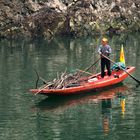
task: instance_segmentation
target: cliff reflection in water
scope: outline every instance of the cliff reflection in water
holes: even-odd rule
[[[77,69],[84,69],[86,68],[98,59],[99,56],[97,52],[97,47],[100,43],[100,37],[95,38],[93,37],[90,37],[86,38],[79,38],[75,39],[69,38],[54,38],[54,39],[50,41],[44,40],[38,40],[30,41],[24,40],[12,41],[14,40],[8,41],[4,40],[0,42],[1,44],[0,48],[0,52],[2,53],[1,57],[2,63],[1,67],[4,69],[6,63],[10,61],[13,61],[15,65],[14,65],[12,69],[17,68],[15,69],[20,69],[22,66],[25,70],[25,75],[26,73],[27,75],[26,70],[30,71],[30,76],[34,76],[33,67],[36,68],[43,77],[48,79],[52,79],[56,77],[57,73],[63,72],[66,70],[69,72],[73,72]],[[135,67],[139,69],[140,49],[138,49],[138,44],[140,44],[139,39],[135,39],[139,37],[137,33],[136,35],[130,36],[132,35],[126,36],[128,35],[117,36],[110,38],[109,39],[109,44],[110,44],[112,48],[112,52],[111,59],[117,62],[119,59],[120,48],[123,43],[124,47],[124,48],[126,60],[126,65],[130,65],[137,66]],[[99,62],[96,66],[96,70],[92,71],[92,72],[96,73],[96,71],[100,71]],[[138,70],[136,68],[136,72],[139,76]],[[9,67],[9,65],[6,66]]]

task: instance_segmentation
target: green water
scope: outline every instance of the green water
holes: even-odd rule
[[[140,86],[136,88],[137,83],[132,78],[128,78],[120,85],[104,90],[105,91],[87,93],[87,95],[81,95],[72,97],[58,98],[48,98],[45,96],[39,95],[35,96],[28,92],[29,88],[34,88],[36,79],[37,78],[35,73],[34,68],[38,71],[39,75],[49,81],[55,78],[60,73],[65,71],[70,72],[74,72],[78,69],[84,69],[91,65],[98,58],[98,54],[96,53],[97,47],[100,42],[100,38],[89,37],[85,38],[74,39],[66,38],[56,38],[50,41],[40,40],[29,41],[20,39],[14,41],[0,40],[0,117],[0,140],[79,140],[101,140],[105,139],[112,140],[139,140],[140,136],[140,93]],[[132,65],[136,67],[136,69],[133,75],[140,80],[140,38],[140,34],[137,33],[129,35],[115,36],[109,39],[112,50],[111,60],[119,61],[119,54],[121,45],[123,44],[125,52],[126,61],[126,65]],[[95,70],[100,71],[100,67],[97,65]]]

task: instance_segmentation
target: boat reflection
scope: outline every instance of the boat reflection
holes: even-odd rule
[[[125,116],[125,96],[122,96],[121,100],[121,104],[122,114],[123,119]]]
[[[108,134],[110,128],[110,124],[109,124],[111,120],[111,110],[112,106],[111,99],[102,99],[101,103],[102,109],[102,122],[103,130],[105,134]]]
[[[113,117],[112,117],[116,109],[118,109],[122,112],[123,118],[125,114],[125,96],[129,93],[129,89],[127,86],[123,85],[120,86],[114,87],[112,89],[104,91],[97,92],[96,95],[90,95],[93,93],[89,93],[89,95],[82,95],[84,94],[77,96],[68,96],[67,98],[65,97],[54,98],[54,97],[47,98],[36,104],[34,108],[33,106],[33,110],[37,112],[37,116],[44,111],[48,113],[45,114],[49,114],[50,112],[58,115],[61,114],[65,113],[65,111],[72,108],[82,104],[83,105],[89,104],[94,106],[94,104],[98,106],[99,108],[98,116],[102,116],[100,117],[99,118],[99,123],[101,127],[101,132],[102,130],[104,135],[108,135],[111,129],[112,130],[114,128],[114,124],[112,122]],[[91,112],[94,111],[92,107],[91,108]],[[84,116],[83,119],[84,121]]]
[[[101,111],[102,117],[102,125],[104,133],[105,134],[107,135],[112,126],[111,127],[112,115],[113,110],[116,110],[114,109],[119,107],[121,111],[122,117],[123,119],[125,116],[125,97],[127,92],[125,91],[127,91],[127,87],[118,87],[120,88],[116,88],[115,91],[114,89],[112,93],[117,93],[116,94],[113,98],[108,98],[104,99],[104,97],[101,101],[101,109],[102,113]],[[109,92],[110,93],[111,95],[111,92]]]
[[[111,108],[111,99],[115,98],[119,98],[120,95],[121,97],[122,91],[124,95],[126,90],[127,92],[128,87],[124,85],[122,85],[120,86],[114,87],[109,90],[97,92],[93,94],[94,93],[83,94],[74,96],[60,97],[49,97],[41,101],[35,105],[34,109],[40,111],[55,111],[62,112],[67,109],[73,106],[80,104],[88,103],[89,102],[98,103],[102,102],[102,108],[104,112],[105,110],[105,108]],[[125,113],[125,106],[123,104],[125,103],[121,104],[124,106],[123,110]]]

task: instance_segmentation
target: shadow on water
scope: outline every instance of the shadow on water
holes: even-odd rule
[[[121,97],[123,94],[126,95],[129,88],[125,85],[121,84],[114,86],[110,89],[106,89],[98,91],[86,93],[86,94],[87,95],[83,94],[68,96],[67,97],[61,96],[49,97],[43,100],[42,100],[36,104],[33,108],[38,109],[41,111],[54,111],[58,109],[58,108],[64,110],[72,106],[74,106],[80,104],[84,104],[90,102],[94,103],[98,103],[105,100],[105,101],[110,100],[117,96],[117,97]]]

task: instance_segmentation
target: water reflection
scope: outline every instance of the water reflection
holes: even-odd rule
[[[81,118],[81,122],[84,122],[85,120],[84,116],[82,115],[82,106],[86,106],[88,107],[89,105],[96,104],[96,106],[98,106],[98,109],[96,108],[96,112],[95,110],[93,111],[98,117],[99,119],[101,115],[101,120],[99,120],[96,122],[97,124],[101,122],[97,122],[100,121],[101,121],[103,133],[107,136],[115,124],[114,123],[112,124],[113,117],[112,117],[116,109],[120,109],[118,110],[122,111],[123,115],[125,114],[125,105],[124,98],[128,93],[128,87],[124,85],[120,85],[118,86],[108,90],[97,92],[96,94],[94,93],[89,93],[88,95],[84,95],[64,97],[57,97],[59,98],[50,97],[37,103],[36,104],[36,105],[32,107],[33,112],[35,111],[40,116],[39,114],[43,114],[41,113],[44,112],[48,114],[51,112],[52,113],[54,113],[54,117],[57,114],[56,118],[57,116],[58,118],[58,114],[62,114],[59,117],[63,114],[66,112],[68,112],[74,108],[79,108],[80,105],[81,107],[81,116],[83,116],[84,117],[79,117]],[[73,119],[77,119],[72,117],[72,120],[70,118],[70,120],[74,122],[78,120],[74,120]],[[98,113],[100,114],[97,114],[97,110],[101,110],[102,111]],[[89,115],[89,119],[92,119],[91,115]],[[91,110],[90,112],[92,115],[92,108],[89,109]],[[68,124],[71,122],[67,122]],[[60,118],[59,118],[60,120],[59,121],[62,119]],[[66,115],[62,116],[64,117]],[[37,122],[40,123],[42,122]]]
[[[115,98],[117,94],[121,92],[127,92],[128,87],[124,85],[122,86],[116,87],[109,89],[111,90],[102,91],[98,91],[94,93],[90,92],[85,94],[76,95],[66,96],[68,97],[60,96],[61,97],[57,96],[53,97],[54,96],[48,97],[45,99],[36,104],[35,108],[37,108],[41,111],[57,111],[59,109],[63,111],[64,110],[70,107],[78,104],[82,104],[86,103],[91,102],[99,103],[101,100],[102,104],[102,109],[106,107],[107,107],[107,104],[106,106],[103,104],[110,102],[110,109],[111,107],[111,102],[110,100],[114,98],[117,100],[120,97]]]
[[[124,119],[125,111],[125,104],[126,100],[125,102],[125,96],[124,96],[122,97],[121,98],[121,103],[122,115]]]
[[[104,133],[107,134],[109,133],[110,127],[111,117],[112,119],[111,115],[111,111],[112,107],[111,97],[110,99],[102,99],[101,103],[102,109],[102,124]]]
[[[119,108],[121,112],[120,115],[122,119],[125,119],[125,115],[126,111],[125,107],[127,106],[125,106],[126,102],[126,96],[128,92],[127,89],[123,90],[125,89],[120,89],[120,87],[118,91],[117,87],[114,92],[116,93],[113,98],[103,99],[101,101],[101,106],[102,110],[101,108],[102,114],[102,123],[104,134],[106,134],[107,135],[112,128],[113,127],[111,123],[113,119],[112,115],[114,110],[118,108]]]
[[[100,38],[89,37],[87,38],[77,38],[79,39],[68,38],[62,39],[64,38],[55,38],[49,42],[50,41],[44,40],[36,40],[32,42],[33,41],[21,40],[9,40],[11,41],[4,40],[0,42],[1,46],[0,47],[0,51],[1,55],[0,57],[2,61],[2,68],[4,68],[5,64],[8,64],[8,62],[12,61],[17,65],[17,69],[20,69],[21,67],[25,69],[25,73],[27,74],[26,70],[30,72],[30,75],[33,76],[34,75],[33,68],[34,66],[44,78],[51,79],[56,77],[57,73],[63,72],[67,69],[68,73],[69,72],[75,71],[78,67],[78,69],[84,69],[97,60],[98,56],[97,49],[97,47],[100,43]],[[140,44],[139,40],[139,36],[140,35],[137,34],[133,35],[129,35],[115,36],[111,38],[109,38],[109,44],[111,45],[113,54],[111,57],[112,60],[117,61],[119,60],[120,47],[123,43],[126,56],[126,64],[136,66],[136,75],[140,76],[139,75],[139,71],[140,51],[138,43],[139,44]],[[96,65],[97,70],[95,71],[93,72],[100,71],[99,65],[100,64]]]
[[[131,78],[127,78],[124,82],[129,87],[123,86],[115,87],[111,89],[94,93],[90,93],[87,95],[79,95],[75,97],[55,98],[50,98],[44,99],[44,97],[30,95],[28,91],[31,88],[35,86],[36,76],[33,67],[37,68],[39,75],[47,80],[50,80],[56,78],[57,72],[64,72],[66,69],[70,72],[76,69],[84,69],[93,63],[97,59],[98,55],[96,52],[96,46],[101,42],[99,38],[90,37],[88,38],[81,38],[77,39],[67,38],[57,38],[49,42],[45,40],[32,41],[24,40],[0,40],[0,89],[1,93],[0,100],[0,111],[1,117],[0,126],[1,133],[0,135],[1,139],[32,139],[34,136],[34,139],[78,139],[104,139],[104,134],[112,140],[112,136],[115,139],[122,139],[127,137],[130,139],[135,139],[139,138],[139,115],[140,117],[139,108],[140,104],[139,99],[140,88],[134,89],[135,83]],[[109,42],[112,47],[113,54],[111,57],[114,61],[118,61],[121,44],[124,44],[124,48],[126,56],[126,64],[135,66],[136,70],[134,74],[139,80],[140,74],[140,51],[139,47],[140,41],[139,34],[134,35],[116,36],[109,39]],[[132,88],[132,92],[127,90]],[[127,92],[131,95],[126,96]]]

